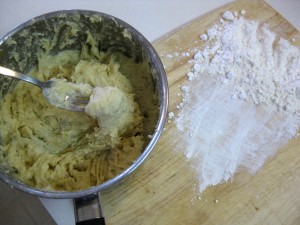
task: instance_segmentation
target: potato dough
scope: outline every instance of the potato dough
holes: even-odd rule
[[[33,187],[49,190],[73,191],[85,189],[107,181],[121,172],[133,163],[141,153],[144,147],[143,126],[139,105],[134,101],[134,91],[129,81],[119,70],[120,66],[113,56],[108,54],[105,59],[105,63],[95,59],[85,60],[80,59],[79,52],[67,50],[56,56],[44,55],[39,55],[39,66],[30,74],[44,81],[52,78],[63,79],[77,83],[90,85],[95,89],[90,102],[86,109],[88,114],[68,111],[60,109],[47,102],[40,89],[30,84],[23,82],[19,82],[13,91],[5,96],[0,107],[0,133],[1,137],[0,154],[0,161],[6,164],[13,171],[16,178]],[[128,64],[133,63],[128,59]]]

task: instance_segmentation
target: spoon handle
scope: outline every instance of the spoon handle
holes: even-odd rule
[[[28,82],[37,86],[41,88],[43,86],[43,82],[37,79],[24,74],[19,73],[10,69],[0,66],[0,74],[21,80]]]

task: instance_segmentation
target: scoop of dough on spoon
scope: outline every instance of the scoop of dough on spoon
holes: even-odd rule
[[[54,78],[48,81],[42,81],[24,74],[20,73],[4,67],[0,66],[0,74],[6,76],[28,82],[37,86],[42,89],[42,91],[47,100],[53,105],[59,108],[72,111],[81,112],[85,112],[85,107],[88,103],[89,99],[93,92],[93,88],[90,84],[75,83],[69,82],[65,79],[58,79]]]

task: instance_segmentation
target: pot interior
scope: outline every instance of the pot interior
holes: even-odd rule
[[[12,31],[0,40],[0,65],[24,73],[29,73],[32,69],[38,65],[39,55],[42,52],[54,56],[64,51],[73,50],[82,51],[84,45],[87,52],[96,51],[107,53],[111,52],[123,55],[129,58],[137,64],[143,64],[143,72],[138,80],[129,74],[126,67],[120,69],[130,81],[135,91],[135,100],[140,107],[143,123],[144,150],[134,162],[121,173],[101,184],[82,190],[77,190],[73,192],[46,190],[32,187],[14,178],[15,171],[6,164],[4,158],[0,164],[0,176],[2,180],[18,189],[26,192],[44,197],[59,198],[71,198],[83,196],[107,189],[117,184],[129,175],[141,164],[151,151],[160,136],[166,116],[167,102],[167,83],[165,73],[161,62],[153,48],[145,38],[131,26],[116,18],[102,13],[78,10],[72,10],[68,11],[61,11],[42,15],[23,24]],[[11,92],[19,81],[1,76],[0,77],[0,99],[2,100],[6,94]],[[90,34],[94,38],[96,49],[88,42]],[[4,141],[0,139],[1,146]],[[149,99],[149,95],[154,96]]]

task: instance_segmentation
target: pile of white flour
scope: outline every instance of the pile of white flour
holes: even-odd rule
[[[183,98],[182,102],[178,104],[179,112],[175,117],[172,111],[169,116],[175,119],[176,126],[184,141],[179,149],[185,149],[186,158],[191,162],[199,178],[199,192],[204,191],[208,186],[215,185],[230,180],[236,172],[243,170],[253,173],[257,172],[267,159],[292,138],[297,137],[300,120],[300,50],[288,41],[279,37],[266,26],[255,21],[246,20],[243,16],[246,12],[243,10],[239,13],[225,12],[222,19],[199,37],[204,42],[204,46],[194,54],[193,59],[189,61],[192,69],[187,73],[188,85],[182,86],[181,90]]]

